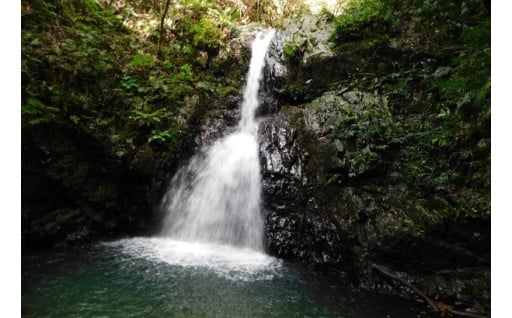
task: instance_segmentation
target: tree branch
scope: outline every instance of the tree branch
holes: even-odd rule
[[[381,265],[376,264],[372,264],[372,268],[376,269],[378,271],[386,276],[396,280],[408,287],[427,302],[434,310],[434,311],[439,312],[443,314],[447,312],[458,315],[463,316],[474,318],[488,318],[485,316],[468,312],[460,311],[452,309],[450,306],[440,306],[437,304],[424,293],[415,286],[398,276],[392,273],[385,267]]]
[[[167,14],[169,8],[170,2],[170,0],[166,0],[166,2],[164,10],[161,17],[160,24],[159,36],[158,49],[157,53],[159,57],[161,54],[161,47],[163,42],[164,24],[165,18]]]
[[[427,296],[416,287],[405,280],[393,274],[382,266],[376,264],[372,264],[372,268],[376,269],[383,274],[387,276],[396,280],[397,280],[411,289],[421,297],[426,300],[429,305],[437,312],[441,311],[440,310],[436,304]]]

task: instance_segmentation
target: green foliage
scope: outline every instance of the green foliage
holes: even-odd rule
[[[193,25],[191,29],[192,37],[194,45],[200,48],[211,49],[218,49],[222,44],[222,31],[221,26],[216,23],[216,22],[211,20],[204,16],[198,23]]]
[[[134,89],[138,91],[141,87],[139,83],[138,82],[137,78],[130,75],[126,75],[124,76],[123,76],[120,83],[122,88],[123,88],[127,91],[129,91],[132,89]]]
[[[231,23],[232,11],[222,9],[222,6],[214,2],[197,0],[185,0],[182,7],[175,9],[174,14],[180,17],[176,21],[176,25],[172,31],[179,39],[185,43],[189,43],[194,46],[194,49],[208,52],[209,59],[218,53],[216,52],[224,45],[224,41],[229,35],[231,31]]]
[[[285,92],[286,99],[294,103],[298,103],[307,102],[313,100],[315,96],[314,92],[310,86],[304,83],[297,82],[295,83],[289,83],[285,85],[285,89],[284,94]]]
[[[490,21],[487,20],[480,24],[462,31],[461,40],[466,47],[465,52],[452,60],[452,64],[454,68],[453,74],[447,79],[433,83],[434,87],[440,90],[447,103],[447,107],[453,111],[452,114],[482,129],[486,122],[490,120],[490,101],[491,85],[490,66],[491,60],[490,37]]]
[[[392,136],[396,133],[391,114],[388,109],[385,102],[365,101],[362,109],[358,110],[352,105],[348,104],[341,107],[342,113],[338,124],[334,132],[334,136],[340,141],[341,146],[337,147],[341,154],[339,165],[341,172],[337,174],[336,181],[341,182],[345,179],[344,174],[349,178],[358,177],[375,168],[380,161],[384,152],[396,141]]]
[[[178,145],[178,141],[180,140],[180,132],[176,130],[161,130],[153,129],[150,134],[148,138],[148,143],[158,143],[162,144],[171,149],[176,149]]]
[[[57,107],[47,106],[37,99],[32,97],[27,99],[27,103],[22,106],[22,115],[28,125],[37,125],[50,122],[56,119],[59,111],[61,111]]]
[[[183,80],[192,80],[193,78],[192,68],[190,64],[185,64],[180,67],[180,74]]]
[[[169,117],[170,113],[164,109],[159,109],[155,111],[151,111],[146,108],[144,109],[136,109],[132,110],[132,114],[127,118],[132,121],[139,127],[147,126],[149,127],[154,124],[158,124],[164,119]]]
[[[300,47],[295,43],[291,41],[287,42],[283,48],[283,52],[287,58],[293,62],[297,62],[301,57],[303,53]]]
[[[201,99],[201,90],[195,90],[193,84],[199,76],[210,85],[208,74],[201,73],[197,75],[195,68],[197,58],[192,37],[175,42],[162,50],[162,56],[157,59],[155,55],[157,44],[155,39],[143,37],[126,29],[121,22],[132,13],[127,9],[116,13],[106,5],[93,1],[62,1],[57,4],[51,1],[38,0],[22,3],[22,105],[21,109],[23,140],[28,149],[44,149],[53,157],[66,156],[68,163],[61,165],[58,160],[30,164],[41,166],[38,170],[52,179],[72,174],[75,158],[73,154],[88,146],[79,143],[64,148],[53,142],[52,138],[43,138],[49,130],[66,131],[70,138],[95,140],[96,147],[104,153],[105,159],[110,156],[131,160],[141,146],[148,145],[173,155],[181,141],[181,130],[196,108],[183,109],[185,97],[198,95]],[[27,161],[40,159],[36,156],[26,155]],[[73,191],[77,191],[76,187],[68,185]],[[39,147],[30,147],[35,143]]]
[[[413,3],[415,10],[415,14],[424,20],[434,19],[439,20],[444,20],[445,22],[458,21],[467,17],[474,17],[480,15],[485,15],[486,10],[481,0],[446,1],[442,0],[415,0]]]
[[[51,109],[44,110],[39,106],[39,111],[48,112],[50,117],[61,125],[69,125],[70,120],[73,125],[90,122],[106,102],[105,93],[111,86],[111,81],[107,78],[115,74],[114,66],[116,55],[112,49],[118,45],[118,39],[125,36],[124,30],[120,22],[111,10],[103,10],[93,1],[84,2],[82,6],[67,0],[57,5],[44,1],[35,1],[32,8],[26,4],[22,12],[22,76],[23,80],[22,91],[23,100],[27,100],[29,105],[22,113],[22,122],[31,124],[30,113],[34,98],[59,110]],[[43,118],[40,122],[47,122],[50,118]]]
[[[340,16],[334,19],[334,30],[331,36],[331,41],[338,44],[347,41],[351,41],[360,40],[366,37],[373,36],[387,31],[393,16],[392,15],[393,12],[387,2],[376,0],[355,0],[349,2]]]
[[[416,6],[416,13],[421,16],[425,18],[442,17],[447,17],[451,15],[453,11],[457,10],[457,5],[453,2],[449,1],[431,0],[423,0],[415,2]]]
[[[239,89],[235,87],[231,86],[224,86],[226,87],[221,87],[218,89],[218,93],[219,97],[225,97],[231,95],[236,95],[239,93]]]
[[[137,54],[135,55],[134,55],[130,63],[133,67],[145,67],[150,68],[154,66],[155,62],[153,55]]]
[[[355,46],[369,52],[357,66],[359,73],[354,75],[364,87],[375,87],[390,96],[390,108],[394,115],[395,122],[387,143],[400,145],[396,161],[400,168],[393,168],[402,171],[399,180],[426,193],[447,193],[456,198],[456,204],[466,207],[467,213],[461,213],[459,217],[472,216],[484,216],[490,213],[490,134],[491,88],[490,65],[491,61],[490,38],[490,19],[481,1],[472,0],[451,2],[422,0],[398,5],[387,3],[398,10],[394,14],[399,21],[410,21],[405,26],[395,22],[392,26],[393,43],[398,44],[392,53],[400,54],[403,60],[397,63],[396,55],[376,54],[366,44],[382,35],[378,32],[365,34]],[[349,165],[356,175],[361,169],[364,156],[357,154]],[[353,128],[345,134],[359,134]],[[408,43],[415,43],[413,48]],[[471,205],[479,208],[470,209]]]

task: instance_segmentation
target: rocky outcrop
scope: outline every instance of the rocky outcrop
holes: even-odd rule
[[[474,306],[475,290],[482,287],[487,291],[489,273],[487,267],[490,259],[489,250],[480,248],[488,238],[488,223],[476,221],[452,222],[449,216],[455,214],[457,208],[450,197],[443,193],[427,194],[420,187],[412,187],[406,181],[407,177],[400,167],[404,164],[397,148],[400,141],[387,134],[394,129],[395,120],[388,108],[388,101],[385,95],[344,88],[337,91],[327,92],[309,103],[296,106],[282,106],[277,114],[262,119],[259,126],[260,154],[263,182],[263,198],[266,221],[265,235],[269,252],[281,258],[304,262],[315,267],[339,271],[351,272],[362,285],[382,291],[400,290],[405,296],[411,291],[371,270],[371,264],[385,264],[398,271],[400,276],[427,293],[431,297],[466,306]],[[475,241],[470,238],[473,232],[481,236]],[[476,298],[488,299],[490,294],[484,293]]]
[[[299,107],[291,106],[284,106],[277,115],[262,120],[259,126],[260,152],[263,178],[263,191],[267,222],[266,238],[270,251],[281,257],[306,261],[312,264],[334,266],[351,262],[349,236],[346,231],[350,225],[354,208],[361,204],[351,193],[351,189],[338,189],[332,176],[344,166],[342,159],[351,154],[351,145],[340,140],[333,133],[342,123],[343,109],[350,109],[354,112],[364,112],[367,108],[378,109],[385,107],[385,100],[379,96],[358,91],[349,91],[344,96],[329,92],[310,103]]]
[[[336,229],[318,204],[315,194],[318,190],[309,182],[311,175],[308,166],[310,159],[310,154],[301,145],[299,132],[290,125],[289,118],[283,115],[279,115],[274,118],[264,120],[259,126],[260,152],[263,175],[263,201],[265,206],[266,222],[266,237],[267,245],[271,252],[284,258],[300,260],[310,263],[325,265],[332,265],[342,262],[344,258],[342,250],[336,250],[335,246],[340,246],[340,237]],[[317,213],[303,213],[307,210],[309,212],[315,211]]]
[[[331,24],[326,16],[318,15],[304,14],[298,19],[289,19],[286,23],[285,21],[286,28],[283,32],[283,37],[286,41],[286,45],[299,51],[301,57],[299,61],[302,66],[306,66],[311,65],[318,61],[325,60],[334,57],[335,55],[331,48],[329,41],[329,37],[333,30],[333,25]]]
[[[343,44],[334,51],[327,44],[329,28],[322,28],[322,18],[302,17],[278,34],[271,51],[266,77],[271,81],[264,86],[275,97],[274,108],[265,110],[259,126],[260,156],[263,185],[263,198],[266,221],[266,242],[270,253],[289,260],[301,261],[313,266],[348,272],[363,286],[385,292],[398,291],[405,296],[411,294],[409,289],[372,270],[372,264],[383,264],[433,298],[480,312],[489,310],[490,219],[484,215],[488,206],[484,194],[448,182],[445,172],[449,163],[435,171],[427,160],[435,160],[434,137],[425,144],[416,144],[425,134],[423,126],[433,125],[435,118],[421,108],[432,101],[397,84],[392,80],[384,86],[382,79],[367,75],[389,64],[396,68],[424,63],[421,52],[386,44],[370,45],[364,41]],[[475,215],[460,217],[472,205]],[[484,290],[479,296],[475,291],[479,288]],[[474,203],[469,204],[463,197]]]

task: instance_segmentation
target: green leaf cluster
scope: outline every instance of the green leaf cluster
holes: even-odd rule
[[[144,54],[135,54],[132,59],[130,63],[133,67],[140,67],[149,68],[153,67],[155,63],[155,59],[152,55]]]
[[[338,166],[341,170],[335,175],[335,179],[340,182],[347,178],[353,178],[358,177],[368,172],[377,167],[381,160],[383,155],[393,143],[398,142],[393,138],[396,133],[394,123],[385,101],[378,103],[374,101],[367,101],[362,104],[362,109],[358,109],[349,103],[341,107],[341,115],[337,125],[333,134],[337,138],[339,154]]]
[[[223,9],[221,5],[212,1],[192,0],[185,0],[180,8],[174,9],[174,14],[179,16],[172,31],[178,38],[185,43],[189,43],[197,50],[207,51],[210,59],[215,56],[220,48],[224,45],[224,40],[231,34],[232,15],[230,10]]]
[[[59,108],[47,106],[37,99],[35,98],[29,98],[26,104],[22,105],[22,115],[26,120],[28,125],[37,125],[45,123],[49,123],[55,120],[56,116],[59,111]]]
[[[368,37],[387,32],[393,17],[393,12],[387,1],[373,0],[353,0],[346,5],[341,15],[334,19],[334,30],[330,37],[331,41],[338,44],[343,42],[360,40]]]
[[[457,1],[436,1],[422,0],[409,3],[391,4],[397,10],[394,14],[397,20],[408,25],[392,24],[395,47],[392,49],[384,43],[378,47],[383,54],[375,54],[375,50],[369,50],[359,65],[358,79],[363,78],[364,86],[374,86],[390,95],[390,107],[394,113],[399,114],[393,139],[401,140],[400,160],[404,174],[403,180],[428,192],[443,191],[454,191],[463,187],[473,190],[471,195],[465,196],[466,201],[470,197],[486,197],[478,194],[490,190],[490,139],[491,83],[490,68],[491,58],[490,39],[491,29],[489,16],[482,2],[473,0]],[[479,199],[474,204],[482,206],[484,199]],[[358,44],[374,37],[369,35]],[[479,212],[491,210],[483,207]],[[414,42],[414,48],[408,45]],[[395,59],[401,57],[401,62]]]
[[[292,41],[288,42],[287,42],[283,48],[283,52],[285,56],[293,61],[295,61],[301,57],[302,55],[302,51],[300,47],[295,43]]]

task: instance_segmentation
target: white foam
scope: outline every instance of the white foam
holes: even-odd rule
[[[160,262],[175,266],[208,270],[224,278],[232,280],[254,281],[255,280],[269,280],[276,276],[280,276],[280,270],[282,266],[282,261],[258,251],[247,248],[237,248],[232,246],[209,243],[189,242],[181,241],[168,238],[150,238],[138,237],[106,243],[102,245],[118,248],[124,253],[136,258],[142,258],[153,261]]]

